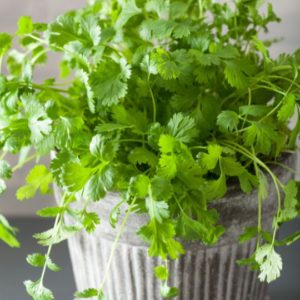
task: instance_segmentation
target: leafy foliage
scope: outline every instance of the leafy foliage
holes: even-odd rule
[[[279,241],[275,238],[280,225],[299,216],[299,184],[293,180],[282,184],[267,162],[281,162],[283,152],[294,150],[300,129],[299,112],[299,52],[274,58],[270,57],[268,48],[271,43],[258,39],[260,31],[267,31],[269,23],[279,21],[270,4],[265,13],[261,13],[259,1],[175,1],[150,0],[106,1],[94,0],[83,8],[62,15],[48,24],[35,23],[28,15],[20,18],[16,36],[0,32],[0,68],[3,61],[8,70],[0,74],[0,145],[2,153],[0,160],[0,193],[5,192],[7,180],[27,162],[55,152],[49,167],[38,164],[29,172],[25,185],[17,190],[17,199],[22,200],[32,198],[38,190],[43,194],[50,192],[49,184],[54,183],[63,192],[59,206],[38,210],[38,216],[55,218],[53,228],[35,235],[39,243],[49,248],[46,254],[32,254],[27,259],[32,266],[43,268],[41,278],[36,281],[25,281],[28,295],[37,300],[49,300],[54,298],[52,292],[42,285],[46,268],[56,271],[57,267],[50,258],[52,246],[83,230],[92,233],[100,223],[100,217],[88,207],[91,201],[101,201],[109,192],[117,192],[122,197],[112,210],[109,221],[116,230],[123,207],[129,206],[127,213],[148,213],[149,221],[137,233],[149,246],[149,255],[161,257],[167,265],[155,268],[156,277],[162,281],[161,290],[163,297],[170,298],[179,294],[178,288],[168,286],[167,259],[176,259],[184,253],[183,240],[216,244],[226,229],[219,222],[218,212],[211,207],[226,194],[231,181],[238,182],[242,192],[249,193],[256,187],[258,192],[258,225],[246,229],[239,239],[241,243],[257,237],[257,247],[252,256],[241,263],[260,268],[260,279],[268,282],[278,277],[282,267],[281,259],[274,246],[294,243],[300,236],[298,231]],[[46,63],[48,51],[61,54],[59,68],[63,80],[50,78],[40,84],[34,81],[36,66]],[[275,185],[278,201],[278,210],[274,216],[273,233],[267,232],[262,227],[261,208],[270,191]],[[0,239],[12,247],[19,247],[15,229],[0,215]],[[76,298],[104,297],[102,286],[76,293]],[[5,157],[7,153],[20,154],[20,162],[15,166],[10,166]],[[297,119],[296,125],[290,129],[289,122],[294,115]],[[12,50],[16,37],[21,47]],[[65,215],[72,220],[71,224],[64,222]],[[78,207],[70,204],[83,200]],[[29,156],[30,148],[34,154]]]

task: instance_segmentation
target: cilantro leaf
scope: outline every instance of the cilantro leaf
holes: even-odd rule
[[[269,244],[265,244],[257,249],[256,251],[255,258],[256,262],[260,265],[260,271],[259,278],[261,281],[265,281],[269,283],[273,281],[279,277],[282,269],[282,260],[279,254],[275,252],[274,248],[273,246]]]
[[[175,229],[173,224],[169,221],[165,221],[160,224],[153,218],[148,224],[144,226],[139,230],[138,235],[144,240],[150,244],[149,253],[150,256],[159,256],[163,259],[166,259],[169,255],[171,259],[175,259],[179,257],[179,255],[184,253],[184,250],[181,244],[174,239],[175,233]]]
[[[24,284],[26,288],[27,293],[35,300],[53,300],[54,298],[53,294],[49,289],[45,288],[41,282],[39,280],[35,282],[28,280],[24,282]]]
[[[90,288],[80,292],[76,292],[74,295],[74,297],[79,298],[90,298],[98,296],[98,290],[93,288]]]
[[[184,143],[187,143],[193,140],[198,134],[195,121],[190,117],[189,116],[185,116],[181,113],[178,113],[173,115],[173,116],[168,123],[167,127],[170,134],[178,140]]]
[[[282,105],[277,114],[278,120],[282,122],[286,122],[287,121],[293,116],[295,109],[296,99],[295,95],[291,94],[288,94],[283,100],[283,101]]]
[[[217,119],[217,123],[221,130],[225,132],[231,132],[234,130],[236,130],[239,123],[238,113],[231,111],[223,111],[218,115]]]
[[[0,57],[4,56],[4,54],[8,51],[11,46],[12,40],[12,38],[9,34],[5,33],[0,33]]]
[[[93,168],[86,168],[81,165],[81,164],[73,162],[70,162],[63,166],[62,170],[61,177],[62,182],[69,191],[72,192],[78,191],[82,189],[90,178],[93,172]]]
[[[121,64],[116,62],[111,59],[99,64],[95,70],[91,73],[90,80],[90,85],[97,101],[96,105],[99,110],[103,106],[111,106],[120,102],[120,99],[125,97],[127,93],[127,80],[130,76],[131,72],[128,66],[125,61],[121,61]]]
[[[18,24],[18,29],[17,34],[19,35],[23,35],[32,33],[34,28],[32,20],[30,16],[23,16],[19,19]]]
[[[26,182],[27,184],[23,186],[18,189],[16,195],[18,200],[23,200],[31,198],[35,196],[37,190],[40,189],[41,194],[45,194],[49,192],[49,185],[52,183],[53,179],[51,172],[43,165],[36,165],[33,169],[32,168],[26,178]]]

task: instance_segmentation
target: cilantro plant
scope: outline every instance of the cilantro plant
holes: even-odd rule
[[[295,150],[297,137],[300,129],[299,113],[300,89],[299,66],[300,52],[289,55],[283,54],[274,59],[270,57],[268,49],[272,42],[260,40],[259,34],[267,29],[269,23],[279,21],[270,4],[264,6],[260,0],[240,0],[221,2],[209,0],[170,1],[154,0],[93,0],[83,9],[66,13],[49,24],[36,23],[28,16],[20,18],[16,35],[0,33],[0,67],[3,62],[0,78],[0,145],[2,152],[0,163],[0,191],[5,192],[5,181],[27,162],[47,155],[54,150],[56,154],[49,166],[38,164],[28,173],[26,184],[17,190],[17,198],[22,201],[32,198],[38,191],[43,194],[48,193],[53,182],[64,192],[59,206],[45,208],[37,212],[38,216],[55,218],[53,229],[34,235],[39,243],[47,247],[45,254],[35,253],[28,256],[27,263],[42,269],[40,279],[24,281],[27,291],[35,300],[54,300],[52,292],[43,285],[47,269],[58,272],[59,268],[51,259],[52,247],[81,230],[92,233],[100,222],[98,215],[89,210],[89,202],[102,200],[108,192],[119,192],[120,198],[109,218],[112,226],[121,223],[103,281],[98,286],[75,293],[78,298],[97,297],[104,300],[103,289],[115,248],[131,213],[147,213],[150,221],[138,230],[138,235],[149,244],[149,256],[159,256],[164,263],[153,271],[162,283],[161,293],[166,298],[178,295],[178,288],[168,286],[168,259],[176,259],[184,253],[183,240],[199,241],[207,245],[214,245],[226,229],[219,224],[217,211],[208,207],[210,203],[223,197],[232,181],[236,181],[243,193],[249,193],[254,189],[258,190],[258,222],[256,227],[247,228],[240,238],[240,243],[257,238],[257,247],[252,256],[242,262],[260,270],[259,280],[270,282],[278,277],[282,268],[282,261],[274,246],[294,243],[300,236],[300,230],[279,241],[276,234],[280,225],[299,217],[299,185],[296,181],[280,182],[271,165],[278,164],[283,168],[282,156]],[[271,233],[262,226],[262,203],[268,195],[268,177],[276,188],[278,206]],[[50,78],[42,82],[35,80],[35,70],[47,61],[48,53],[57,52],[62,56],[59,65],[61,79]],[[12,247],[19,247],[15,230],[2,215],[0,221],[0,239]],[[12,168],[5,159],[7,153],[20,154],[20,162]],[[128,207],[125,219],[119,220],[119,206],[125,203]],[[74,201],[84,201],[81,210],[72,206]],[[74,219],[73,225],[66,225],[64,216]],[[295,126],[288,126],[293,115],[296,119]],[[13,48],[14,40],[19,41],[19,47]]]

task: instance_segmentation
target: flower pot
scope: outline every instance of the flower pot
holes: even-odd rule
[[[257,272],[253,272],[247,267],[241,267],[236,264],[237,259],[245,258],[252,254],[256,244],[255,239],[241,245],[237,241],[239,236],[245,227],[257,225],[257,195],[255,191],[248,195],[242,193],[237,185],[233,184],[224,198],[210,204],[220,212],[220,223],[226,227],[227,231],[215,246],[205,246],[199,242],[184,243],[186,254],[176,261],[169,261],[170,285],[178,287],[181,291],[176,300],[262,300],[266,298],[267,285],[258,280]],[[161,263],[159,259],[149,257],[147,246],[136,235],[136,230],[147,222],[147,216],[134,214],[129,217],[127,225],[116,250],[104,289],[105,295],[108,300],[160,300],[160,283],[154,278],[153,268]],[[93,234],[82,232],[77,234],[68,240],[69,247],[76,283],[78,290],[99,287],[109,258],[113,242],[119,228],[113,229],[109,223],[108,219],[111,209],[120,201],[118,193],[110,193],[99,202],[91,204],[89,210],[97,212],[101,219],[101,223]],[[276,210],[276,199],[274,187],[269,178],[270,185],[269,198],[264,201],[262,213],[264,229],[270,229],[273,215]],[[280,181],[285,182],[292,177],[290,173],[281,168],[274,169]],[[295,161],[291,155],[286,163],[290,165]],[[59,197],[60,192],[56,188],[56,196]],[[120,220],[124,217],[124,209],[120,216]]]

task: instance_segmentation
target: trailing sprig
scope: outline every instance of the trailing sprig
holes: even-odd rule
[[[235,1],[223,3],[207,0],[193,1],[131,0],[105,1],[95,0],[82,9],[66,13],[49,24],[36,23],[29,17],[20,17],[16,35],[0,33],[0,67],[7,66],[8,71],[0,74],[0,144],[3,154],[0,160],[0,193],[6,189],[5,181],[27,161],[55,152],[49,167],[38,164],[28,173],[25,185],[18,190],[17,199],[23,200],[33,197],[38,190],[43,194],[49,192],[49,184],[53,182],[65,192],[61,206],[46,208],[38,212],[39,216],[55,218],[54,228],[36,235],[40,243],[48,247],[48,253],[30,255],[27,260],[33,266],[43,268],[41,279],[25,282],[27,291],[35,299],[53,299],[53,293],[43,286],[46,268],[57,272],[58,268],[50,258],[51,247],[81,230],[92,233],[101,221],[96,213],[89,210],[89,202],[102,200],[108,192],[119,192],[122,198],[109,215],[112,227],[117,227],[121,205],[128,205],[127,215],[117,236],[101,286],[75,293],[77,298],[104,298],[103,289],[115,248],[130,213],[147,213],[150,220],[137,233],[149,246],[149,256],[160,256],[164,264],[155,268],[155,274],[162,283],[161,291],[164,297],[177,296],[178,289],[168,286],[168,259],[176,259],[185,252],[182,240],[199,241],[207,245],[215,245],[226,229],[219,224],[218,212],[208,207],[211,202],[221,198],[226,194],[230,179],[237,179],[243,192],[248,193],[258,189],[258,222],[256,227],[246,228],[240,239],[242,243],[256,237],[257,246],[252,256],[240,262],[260,269],[259,279],[269,281],[278,278],[282,265],[281,259],[275,250],[275,246],[294,243],[300,236],[299,231],[278,242],[276,234],[280,225],[299,216],[299,185],[296,181],[281,182],[267,162],[280,164],[282,153],[295,150],[300,125],[299,110],[299,52],[272,59],[268,51],[270,43],[259,39],[259,32],[267,30],[269,23],[280,21],[269,4],[265,13],[261,13],[260,1]],[[60,72],[64,83],[51,78],[41,83],[34,82],[35,66],[46,63],[50,51],[61,53]],[[278,203],[272,232],[267,232],[263,225],[262,205],[269,192],[269,184],[275,187]],[[13,247],[20,246],[15,237],[15,230],[2,215],[0,221],[0,239]],[[13,169],[5,160],[6,153],[20,154],[20,161]],[[13,41],[18,38],[22,50],[12,49]],[[291,129],[289,122],[295,113],[297,124]],[[67,225],[64,220],[65,215],[74,223]],[[31,147],[35,150],[33,156],[28,156]]]

